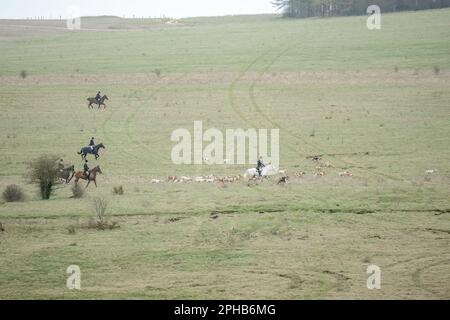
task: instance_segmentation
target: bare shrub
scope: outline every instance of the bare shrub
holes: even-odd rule
[[[123,187],[121,186],[117,187],[113,187],[113,193],[117,195],[123,195],[124,193]]]
[[[120,227],[117,222],[111,220],[107,212],[108,203],[106,199],[102,198],[94,198],[94,206],[96,214],[95,218],[91,218],[88,222],[87,228],[101,230],[111,230]]]
[[[101,220],[102,219],[105,217],[108,204],[107,200],[103,198],[95,198],[94,201],[94,206],[97,217]]]
[[[226,231],[224,236],[225,243],[231,246],[238,244],[238,243],[243,241],[250,240],[253,236],[251,232],[247,230],[239,230],[234,227],[233,227],[228,231]]]
[[[433,70],[435,75],[438,75],[440,72],[440,67],[438,66],[434,66]]]
[[[38,183],[41,197],[44,201],[45,200],[49,199],[53,191],[53,187],[54,187],[57,181],[57,162],[58,157],[46,155],[43,155],[38,158],[31,161],[30,164],[30,176],[31,182]]]
[[[24,201],[24,194],[22,190],[18,185],[12,184],[13,185],[8,185],[3,192],[2,196],[6,203],[7,202],[19,202]]]
[[[73,185],[72,189],[71,187],[72,194],[72,198],[81,198],[83,197],[85,193],[84,188],[83,189],[80,185],[76,184],[77,185]]]
[[[161,70],[160,69],[156,69],[153,71],[157,77],[160,77],[161,75]]]
[[[68,233],[72,235],[76,233],[76,229],[74,225],[69,225],[71,226],[67,227]]]
[[[20,73],[20,77],[23,79],[25,79],[27,77],[27,73],[26,70],[22,70]]]

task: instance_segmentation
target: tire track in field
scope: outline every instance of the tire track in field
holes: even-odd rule
[[[240,109],[234,98],[234,92],[238,83],[249,71],[255,64],[268,54],[268,50],[258,56],[246,67],[240,73],[231,83],[228,89],[228,98],[230,105],[234,112],[242,121],[251,127],[255,128],[259,126],[256,125],[251,121],[245,115]],[[259,191],[253,188],[247,188],[252,190],[254,194],[258,193]],[[289,147],[290,149],[290,145],[286,145]]]
[[[444,265],[444,264],[448,266],[450,262],[450,259],[446,259],[438,262],[432,263],[420,268],[418,268],[413,272],[412,277],[414,284],[415,285],[420,288],[434,295],[440,295],[439,291],[438,293],[428,288],[423,282],[422,277],[421,277],[424,272],[429,269],[436,266]],[[450,298],[447,296],[443,296],[443,298]]]
[[[108,115],[103,122],[101,126],[103,133],[104,136],[106,140],[111,141],[113,141],[109,139],[110,137],[110,132],[107,128],[107,124],[112,118],[115,111],[114,112],[114,108],[108,108],[109,113]],[[137,160],[139,160],[139,159],[135,154],[130,152],[119,143],[115,146],[118,146],[118,148],[121,152],[126,154]]]
[[[255,64],[267,54],[267,52],[264,52],[258,56],[242,71],[240,73],[231,83],[228,89],[228,99],[233,110],[238,116],[241,120],[248,124],[253,125],[248,119],[240,110],[234,98],[233,93],[235,90],[236,86],[240,80],[244,77]]]
[[[128,137],[129,141],[133,142],[141,146],[154,160],[159,161],[164,159],[164,155],[154,150],[149,147],[143,142],[137,139],[134,139],[130,130],[130,126],[136,114],[141,112],[144,106],[148,104],[148,102],[154,98],[157,94],[163,90],[168,88],[170,84],[165,84],[153,90],[149,97],[145,100],[138,97],[137,98],[140,104],[137,111],[128,116],[126,120],[126,133]],[[174,83],[175,82],[181,79],[186,76],[186,72],[174,79]]]
[[[320,153],[325,153],[323,145],[317,144],[313,145],[308,141],[300,136],[297,135],[290,130],[282,126],[277,122],[272,119],[263,112],[260,107],[256,101],[254,90],[256,85],[261,79],[264,74],[273,66],[273,64],[291,49],[292,49],[293,45],[290,45],[275,56],[263,70],[260,74],[252,83],[249,90],[249,94],[251,102],[256,112],[260,114],[263,118],[274,126],[279,128],[286,132],[293,138],[311,147],[316,150]],[[398,177],[374,170],[365,168],[360,164],[347,160],[341,159],[338,160],[346,165],[349,165],[364,173],[369,173],[376,176],[377,175],[391,180],[405,182],[411,182],[401,177]]]
[[[161,91],[161,87],[154,89],[150,95],[147,99],[141,99],[137,94],[136,96],[136,100],[137,98],[139,104],[138,109],[140,109],[136,111],[136,108],[132,107],[133,112],[131,112],[128,116],[125,121],[125,132],[127,136],[129,142],[132,144],[140,146],[145,146],[143,143],[136,139],[134,139],[130,129],[131,125],[132,122],[135,117],[136,113],[141,111],[144,105],[146,105],[156,94],[160,89]],[[154,153],[149,153],[150,157],[154,159],[154,160],[158,160]],[[142,157],[140,154],[138,156],[134,155],[139,159],[142,160],[147,161],[147,158]],[[141,91],[146,91],[144,90],[150,88],[150,86],[149,86],[147,87],[142,89]],[[158,78],[157,84],[162,81]]]
[[[128,142],[136,144],[141,144],[132,138],[129,127],[130,123],[130,119],[135,116],[136,112],[132,112],[125,120],[126,121],[125,132],[128,138]],[[131,152],[120,143],[118,145],[119,151],[128,155],[134,159],[140,162],[143,160],[146,161],[149,159],[136,155],[135,153]],[[114,114],[113,108],[111,108],[108,116],[102,124],[102,129],[104,134],[106,138],[110,138],[110,131],[107,127],[107,123],[111,120]],[[145,102],[141,102],[144,100],[137,97],[137,98],[141,104],[140,109],[146,103],[156,94],[156,89]],[[127,99],[134,93],[130,90],[128,90]],[[155,159],[158,159],[152,154],[150,155]],[[131,106],[132,102],[128,105]],[[133,107],[130,108],[133,110]]]
[[[260,122],[254,122],[241,111],[233,96],[237,85],[242,78],[247,74],[251,68],[265,56],[271,52],[267,51],[256,57],[232,82],[228,90],[228,96],[230,104],[233,110],[239,117],[242,120],[251,127],[255,127],[255,128],[260,126]],[[298,149],[294,147],[289,144],[285,146],[295,152],[298,152]]]
[[[298,141],[299,140],[303,143],[311,147],[316,150],[318,150],[316,146],[311,145],[308,141],[303,138],[296,135],[289,130],[280,125],[280,124],[263,113],[256,101],[254,90],[256,84],[275,62],[280,58],[294,46],[292,45],[286,48],[276,55],[276,57],[269,62],[269,63],[260,74],[252,83],[249,90],[249,96],[253,107],[257,113],[261,116],[272,126],[281,129],[284,131],[288,132],[289,135]],[[249,71],[253,66],[265,56],[270,52],[265,52],[260,55],[247,66],[236,78],[231,84],[229,88],[229,100],[233,110],[243,121],[253,127],[255,127],[255,123],[249,120],[239,108],[237,104],[234,99],[233,94],[238,83]],[[285,146],[295,153],[299,153],[299,148],[295,147],[290,144],[288,144]],[[303,152],[302,155],[306,156],[306,153]],[[259,126],[259,121],[257,126]]]
[[[445,263],[450,263],[450,259],[446,258],[446,259],[423,266],[415,269],[411,274],[411,278],[413,282],[413,285],[417,287],[434,295],[440,294],[429,289],[423,282],[421,278],[422,275],[427,269],[444,264]],[[411,269],[406,266],[402,268],[402,266],[406,264],[411,265],[417,264],[417,263],[426,259],[442,258],[442,254],[434,254],[430,255],[425,255],[417,257],[405,259],[385,266],[382,268],[389,269],[399,267],[406,270]]]
[[[276,57],[269,62],[269,63],[260,74],[252,83],[249,90],[249,94],[250,100],[255,111],[267,121],[272,126],[281,129],[284,131],[288,132],[289,135],[298,141],[299,140],[303,143],[311,147],[316,150],[318,150],[316,146],[311,145],[308,141],[303,138],[296,135],[289,130],[285,128],[262,112],[259,106],[256,101],[254,90],[256,84],[275,62],[280,58],[294,46],[292,45],[286,48],[276,55]],[[229,100],[233,110],[242,120],[251,126],[255,128],[255,123],[249,120],[239,108],[237,104],[234,100],[233,93],[235,90],[237,84],[249,71],[253,66],[265,56],[270,52],[264,52],[249,64],[231,84],[229,88]],[[285,146],[295,153],[299,153],[299,150],[300,149],[289,144]],[[300,153],[301,154],[306,156],[306,153]],[[259,121],[257,126],[259,126]]]
[[[264,113],[262,111],[256,101],[254,90],[256,83],[260,81],[262,77],[272,66],[276,61],[293,47],[292,45],[284,49],[279,53],[277,54],[275,58],[270,61],[268,65],[264,68],[262,72],[260,72],[259,76],[253,80],[250,86],[249,91],[249,97],[252,105],[257,114],[261,115],[272,127],[282,129],[287,132],[292,136],[293,136],[291,132],[282,126],[276,121],[272,119]],[[293,151],[293,152],[298,153],[299,149],[295,147],[290,144],[287,144],[287,147]],[[308,144],[302,137],[301,139],[303,143]],[[305,156],[306,156],[306,153],[299,153]]]

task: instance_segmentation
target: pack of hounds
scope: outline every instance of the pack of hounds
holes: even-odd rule
[[[286,170],[278,170],[272,164],[265,165],[263,161],[263,157],[259,156],[257,161],[256,168],[248,169],[244,175],[237,175],[217,176],[213,175],[189,177],[185,176],[178,177],[176,176],[168,176],[166,182],[177,183],[188,183],[192,182],[199,183],[231,183],[240,181],[246,178],[248,183],[254,182],[257,183],[266,180],[272,180],[270,176],[276,176],[277,184],[287,184],[290,179]],[[76,185],[80,179],[87,181],[86,189],[92,180],[97,187],[96,179],[96,175],[102,173],[99,165],[91,169],[87,156],[92,153],[96,161],[100,156],[99,151],[106,148],[103,143],[96,144],[93,136],[89,141],[88,146],[81,148],[78,153],[81,157],[83,162],[81,171],[76,172],[74,165],[65,168],[64,160],[60,159],[58,165],[58,177],[62,182],[69,183],[74,177]],[[326,175],[325,169],[333,166],[327,162],[322,164],[322,156],[312,156],[311,159],[318,163],[314,176],[321,177]],[[102,104],[106,109],[105,101],[109,99],[106,95],[102,95],[99,90],[94,98],[88,98],[88,108],[93,108],[92,105],[97,104],[99,109]],[[293,178],[300,178],[306,175],[305,171],[293,173]],[[339,172],[339,177],[351,177],[353,176],[349,171]],[[164,182],[160,179],[152,179],[150,183],[155,184]]]

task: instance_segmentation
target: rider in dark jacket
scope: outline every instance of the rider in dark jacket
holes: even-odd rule
[[[59,159],[61,160],[58,162],[58,169],[61,173],[64,169],[64,164],[63,159]]]
[[[94,138],[93,136],[90,140],[89,144],[89,148],[90,146],[92,151],[95,145]]]
[[[84,173],[87,178],[89,175],[89,169],[90,171],[88,164],[88,160],[85,160],[85,162],[83,168]]]
[[[262,170],[262,168],[266,167],[265,166],[262,160],[263,159],[262,156],[260,156],[257,162],[257,166],[256,168],[259,176],[261,176]]]
[[[100,102],[101,98],[101,94],[99,90],[95,98],[97,102]]]

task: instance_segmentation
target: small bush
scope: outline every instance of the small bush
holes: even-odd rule
[[[5,201],[6,202],[19,202],[24,201],[24,194],[21,188],[18,186],[14,184],[7,186],[3,193],[3,198]]]
[[[74,225],[69,225],[71,226],[67,227],[68,233],[72,235],[76,233],[76,229]]]
[[[82,198],[84,195],[84,187],[83,189],[80,185],[76,184],[77,185],[73,185],[73,187],[71,189],[73,197],[74,198]]]
[[[440,67],[438,66],[434,66],[433,70],[435,75],[438,75],[440,72]]]
[[[85,226],[85,227],[89,229],[104,230],[111,230],[120,227],[117,222],[111,221],[109,217],[106,212],[107,208],[107,204],[108,204],[106,200],[102,198],[94,198],[94,206],[96,214],[95,218],[90,218]]]
[[[117,222],[113,221],[105,221],[101,222],[97,221],[96,228],[98,230],[112,230],[120,227]]]
[[[160,77],[161,73],[161,70],[159,69],[155,69],[153,72],[155,73],[157,77]]]
[[[123,195],[124,193],[123,187],[121,186],[117,187],[114,187],[113,189],[113,193],[117,195]]]
[[[38,158],[31,161],[30,164],[30,176],[31,182],[38,183],[39,187],[41,198],[45,200],[49,199],[53,191],[53,187],[54,187],[58,179],[57,175],[58,171],[57,166],[57,161],[58,157],[54,156],[43,155]]]
[[[24,70],[23,69],[20,73],[20,77],[23,79],[25,79],[27,76],[27,72]]]
[[[106,199],[102,198],[95,198],[94,201],[94,206],[97,218],[100,220],[104,219],[106,215],[106,211],[108,203]]]

